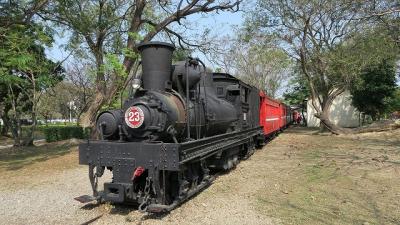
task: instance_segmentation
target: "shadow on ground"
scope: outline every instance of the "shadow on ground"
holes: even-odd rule
[[[4,149],[0,152],[0,169],[13,170],[18,170],[23,168],[26,166],[45,161],[68,154],[71,150],[71,148],[76,146],[76,144],[70,144],[48,144],[41,146],[19,147],[15,147]]]

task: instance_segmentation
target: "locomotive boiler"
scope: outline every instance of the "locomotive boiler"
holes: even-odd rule
[[[206,68],[201,64],[199,60],[191,59],[172,65],[172,54],[174,49],[173,45],[157,42],[143,44],[138,47],[142,57],[142,80],[143,88],[135,92],[125,103],[122,110],[107,111],[100,114],[97,120],[97,126],[104,139],[127,141],[158,141],[179,143],[190,140],[224,133],[229,129],[234,129],[237,119],[235,107],[228,101],[217,97],[213,83],[212,76],[207,76]]]
[[[75,199],[84,202],[95,200],[116,203],[138,204],[139,210],[154,212],[169,211],[210,184],[213,179],[210,170],[231,169],[238,163],[239,159],[248,157],[254,150],[257,143],[264,140],[259,120],[260,97],[257,89],[228,74],[210,72],[200,60],[188,57],[186,60],[172,64],[173,45],[160,42],[149,42],[140,45],[142,73],[131,93],[121,109],[104,111],[97,118],[96,126],[100,135],[100,140],[91,140],[79,146],[79,162],[89,166],[89,176],[93,191],[93,196],[84,195]],[[98,179],[107,169],[112,171],[113,179],[104,183],[104,190],[97,191]]]

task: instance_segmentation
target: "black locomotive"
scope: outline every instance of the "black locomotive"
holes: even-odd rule
[[[259,91],[228,74],[209,72],[200,60],[189,58],[172,66],[173,45],[160,42],[148,42],[138,47],[142,60],[142,75],[140,81],[136,80],[131,96],[126,100],[122,109],[102,112],[97,119],[97,127],[102,140],[91,140],[79,146],[79,163],[89,165],[89,175],[94,195],[77,197],[77,201],[103,200],[115,203],[130,203],[139,205],[139,210],[153,212],[168,211],[210,184],[214,178],[210,174],[210,170],[228,170],[234,167],[241,158],[248,157],[254,150],[256,144],[264,138],[259,121]],[[112,170],[113,180],[104,184],[104,191],[97,192],[97,179],[103,175],[105,169]]]

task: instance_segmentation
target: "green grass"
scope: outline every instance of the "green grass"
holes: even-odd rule
[[[308,166],[305,167],[305,170],[307,181],[316,183],[321,182],[326,182],[332,179],[334,179],[340,174],[336,173],[338,168],[333,164],[329,164],[317,163],[316,164]]]

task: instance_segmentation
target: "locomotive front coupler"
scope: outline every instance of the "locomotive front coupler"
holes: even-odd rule
[[[76,200],[82,203],[87,203],[91,202],[96,201],[100,203],[104,201],[104,192],[102,191],[99,192],[97,189],[98,189],[98,178],[102,176],[104,173],[105,168],[103,167],[98,167],[91,164],[90,166],[89,164],[89,180],[92,188],[93,194],[92,196],[88,195],[84,195],[77,197],[73,198]]]

